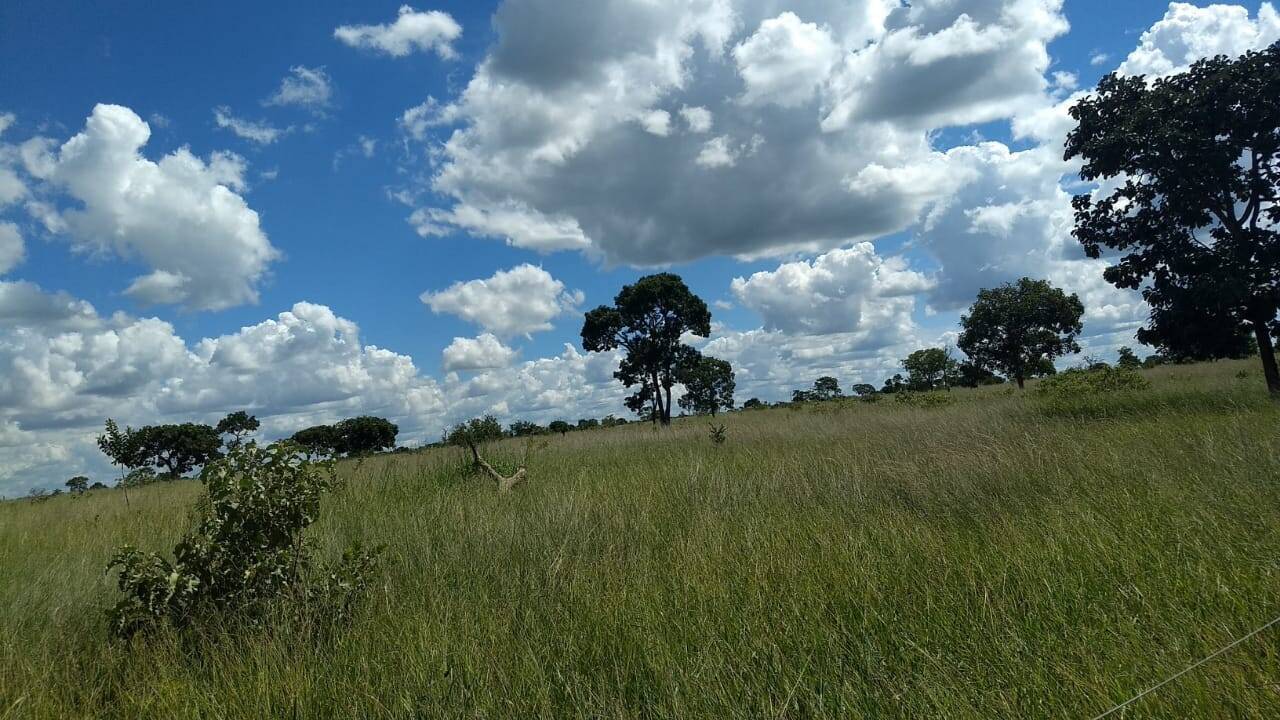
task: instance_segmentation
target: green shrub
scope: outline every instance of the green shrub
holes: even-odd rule
[[[332,465],[307,461],[300,447],[292,443],[277,443],[264,448],[252,442],[233,448],[226,457],[209,463],[200,475],[207,492],[199,507],[199,523],[176,544],[172,560],[127,546],[118,549],[107,569],[120,568],[118,586],[125,595],[107,614],[112,633],[125,638],[162,623],[179,629],[203,618],[227,615],[253,618],[274,601],[292,598],[302,604],[348,611],[374,563],[376,554],[354,549],[333,569],[321,569],[313,592],[305,585],[311,568],[302,533],[319,515],[321,495],[332,486]]]
[[[1051,399],[1062,400],[1097,394],[1108,394],[1146,390],[1150,387],[1150,382],[1133,368],[1104,366],[1093,369],[1072,369],[1041,380],[1035,387],[1035,392],[1038,396]]]

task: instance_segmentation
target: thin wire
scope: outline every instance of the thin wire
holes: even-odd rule
[[[1280,622],[1280,615],[1265,624],[1226,645],[1182,670],[1154,685],[1146,689],[1129,699],[1096,716],[1091,720],[1099,720],[1106,717],[1190,672],[1246,641]]]

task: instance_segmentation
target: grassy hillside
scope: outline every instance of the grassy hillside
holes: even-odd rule
[[[355,625],[331,641],[310,641],[285,629],[203,639],[162,637],[126,644],[108,639],[100,611],[118,596],[103,565],[119,543],[167,550],[182,530],[201,486],[186,482],[121,492],[0,504],[0,718],[575,717],[633,718],[1091,717],[1280,613],[1280,409],[1268,402],[1254,363],[1223,363],[1151,370],[1152,391],[1054,408],[1000,388],[956,393],[944,407],[909,407],[890,401],[736,413],[724,418],[728,440],[714,447],[702,420],[684,420],[665,433],[641,426],[552,437],[532,457],[529,483],[500,498],[482,478],[463,473],[455,450],[387,457],[343,468],[350,482],[329,498],[312,536],[325,556],[354,540],[388,545],[377,591]],[[1125,717],[1280,717],[1280,629],[1262,635],[1136,704]],[[518,444],[492,449],[494,460],[514,459]]]

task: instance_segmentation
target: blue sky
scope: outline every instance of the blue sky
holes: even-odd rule
[[[704,349],[735,361],[744,396],[783,397],[821,371],[877,384],[912,346],[948,342],[963,304],[980,286],[1025,274],[1043,274],[1094,302],[1085,345],[1103,355],[1131,341],[1145,308],[1101,283],[1100,268],[1073,259],[1061,210],[1074,181],[1060,154],[1065,106],[1107,71],[1170,73],[1206,51],[1237,52],[1275,39],[1275,8],[1257,1],[1227,5],[1035,0],[933,2],[709,0],[579,5],[555,0],[417,3],[109,3],[8,0],[0,15],[0,166],[19,188],[6,201],[0,181],[0,218],[21,248],[18,260],[0,261],[0,374],[0,493],[31,487],[74,470],[103,471],[90,442],[106,410],[137,423],[211,417],[246,404],[268,417],[268,434],[365,410],[395,416],[411,441],[430,439],[447,423],[482,411],[506,412],[505,420],[625,411],[607,368],[565,369],[588,360],[557,360],[577,338],[581,314],[654,267],[671,268],[710,303],[719,326]],[[343,391],[282,394],[277,387],[327,360],[282,353],[241,360],[229,371],[199,349],[205,337],[255,347],[252,332],[302,301],[320,306],[358,332],[357,349],[299,385],[341,386]],[[457,299],[435,313],[419,297],[526,264],[538,266],[545,313],[504,323],[497,297]],[[177,186],[158,214],[109,184],[185,148],[199,160],[195,190]],[[75,165],[65,143],[90,131],[99,103],[111,127],[150,130],[146,142],[120,156],[104,135],[103,156],[91,171]],[[65,352],[68,334],[87,347],[144,326],[154,331],[131,360]],[[498,327],[493,359],[444,367],[444,347]],[[330,332],[328,349],[297,343],[287,352],[351,352],[349,337],[299,321],[299,334]],[[50,300],[93,305],[74,322],[29,308]],[[178,206],[199,193],[242,201],[245,210]],[[264,254],[237,272],[222,267],[237,241]],[[281,88],[306,79],[307,96],[281,101]],[[131,213],[144,213],[161,227],[141,232]],[[711,123],[701,130],[689,109],[707,108]],[[212,261],[194,269],[181,260],[207,252]],[[163,288],[125,293],[141,277]],[[406,113],[417,106],[428,123],[414,128]],[[184,176],[167,173],[154,182],[182,185]],[[368,345],[393,352],[395,361],[364,351]]]

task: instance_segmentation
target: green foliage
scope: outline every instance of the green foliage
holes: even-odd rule
[[[722,424],[717,425],[709,424],[709,436],[712,443],[717,446],[724,444],[727,438],[726,431],[726,426]]]
[[[142,467],[131,470],[120,479],[119,486],[125,488],[144,486],[159,481],[160,477],[152,467]]]
[[[360,416],[341,421],[334,426],[334,433],[336,437],[335,452],[349,456],[365,455],[394,447],[399,426],[385,419],[371,416]]]
[[[258,419],[244,411],[240,410],[231,413],[218,422],[214,430],[220,435],[232,435],[228,445],[233,447],[242,443],[251,434],[259,429],[260,423]]]
[[[616,427],[628,424],[628,421],[624,418],[618,418],[610,414],[600,420],[600,427],[607,428]]]
[[[461,447],[467,447],[469,442],[476,445],[500,439],[504,437],[501,425],[493,415],[486,415],[479,418],[474,418],[453,427],[446,435],[444,439],[446,443]]]
[[[118,549],[107,568],[119,568],[118,587],[126,595],[107,613],[112,633],[125,638],[163,623],[179,629],[207,617],[231,616],[251,619],[265,609],[266,604],[293,594],[295,599],[308,602],[307,588],[301,586],[311,562],[301,533],[319,517],[321,496],[332,484],[331,467],[307,461],[293,443],[278,443],[264,448],[252,443],[233,448],[226,457],[208,464],[200,475],[207,492],[196,527],[184,535],[174,549],[172,560],[127,546]],[[320,589],[329,594],[337,587],[357,588],[352,575],[369,572],[374,556],[359,552],[328,574]]]
[[[942,348],[928,348],[915,351],[902,360],[902,367],[908,371],[908,387],[914,391],[927,391],[945,387],[948,371],[953,364],[948,352]]]
[[[1084,308],[1076,294],[1068,295],[1046,281],[1023,278],[1014,283],[1008,283],[998,288],[981,290],[969,313],[961,317],[962,332],[957,344],[977,367],[1000,373],[1014,380],[1021,389],[1025,379],[1045,372],[1045,365],[1052,367],[1053,358],[1080,351],[1075,339],[1082,329],[1081,318]]]
[[[581,430],[590,430],[599,427],[600,424],[598,420],[590,418],[584,418],[577,421],[576,429]]]
[[[549,423],[548,427],[549,431],[563,435],[573,429],[569,423],[563,420],[556,420]]]
[[[508,433],[511,437],[528,437],[546,434],[548,429],[529,421],[520,420],[511,423]]]
[[[1150,382],[1135,369],[1124,367],[1112,367],[1104,366],[1090,369],[1070,369],[1039,381],[1034,391],[1037,396],[1053,399],[1068,399],[1084,395],[1127,392],[1146,390],[1150,387]]]
[[[67,480],[64,484],[67,487],[68,491],[79,494],[85,492],[89,487],[89,478],[84,476],[76,476]]]
[[[836,399],[844,396],[835,377],[827,376],[818,377],[814,382],[812,392],[812,399],[819,401],[823,401]]]
[[[876,388],[872,385],[868,383],[858,383],[851,386],[850,391],[851,389],[852,394],[860,398],[871,396],[876,394]]]
[[[317,425],[298,431],[291,437],[291,441],[304,449],[312,456],[324,456],[336,454],[339,443],[338,435],[334,427],[329,425]]]
[[[685,387],[686,392],[678,402],[681,408],[694,413],[708,413],[714,417],[719,409],[731,410],[734,406],[735,378],[731,365],[726,361],[716,358],[698,355],[678,371],[678,379]]]
[[[746,410],[761,409],[767,407],[767,405],[759,399],[754,397],[749,399],[742,405],[742,409]]]
[[[665,425],[671,422],[671,387],[676,383],[679,368],[686,362],[680,355],[697,352],[679,342],[685,332],[704,337],[710,334],[710,313],[704,301],[691,292],[679,276],[669,273],[661,273],[642,277],[634,284],[624,286],[615,298],[613,306],[600,306],[586,313],[581,335],[584,350],[600,352],[621,348],[627,353],[614,376],[628,388],[640,386],[627,400],[628,409],[642,415],[646,407],[651,418]]]
[[[196,423],[183,423],[141,427],[136,431],[138,460],[142,465],[164,468],[167,479],[177,478],[219,457],[222,445],[220,434],[212,426]]]
[[[108,418],[105,422],[105,430],[103,434],[98,436],[96,441],[99,448],[110,460],[113,465],[120,468],[123,475],[127,470],[142,467],[145,463],[141,451],[141,438],[138,433],[131,428],[127,427],[122,431],[113,419]]]
[[[1131,348],[1126,345],[1118,349],[1117,367],[1123,369],[1135,370],[1142,367],[1142,362]]]
[[[1280,296],[1280,202],[1280,103],[1280,43],[1233,58],[1219,56],[1194,62],[1185,72],[1150,80],[1142,76],[1107,75],[1069,110],[1077,125],[1067,137],[1065,159],[1081,158],[1081,179],[1088,181],[1115,180],[1115,188],[1095,199],[1088,191],[1074,197],[1075,235],[1091,258],[1101,257],[1105,248],[1122,254],[1106,271],[1104,277],[1119,288],[1140,289],[1152,309],[1151,321],[1138,338],[1176,359],[1239,356],[1245,352],[1245,327],[1253,329],[1270,392],[1280,394],[1280,377],[1272,347]]]

